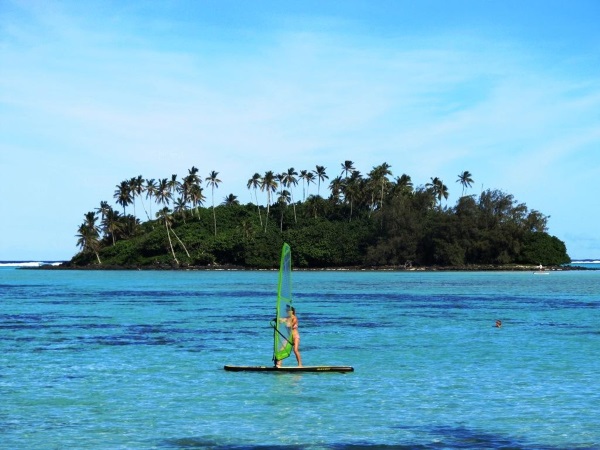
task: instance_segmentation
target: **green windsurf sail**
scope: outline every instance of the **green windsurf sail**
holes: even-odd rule
[[[280,361],[290,356],[292,349],[292,342],[291,329],[288,325],[288,313],[292,305],[291,255],[291,247],[286,243],[284,243],[281,254],[278,282],[277,298],[276,305],[276,318],[273,324],[274,332],[274,348],[273,361]]]

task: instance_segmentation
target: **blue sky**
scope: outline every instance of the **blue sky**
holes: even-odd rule
[[[85,212],[112,198],[116,183],[140,174],[151,179],[186,174],[195,165],[205,177],[212,169],[219,172],[218,200],[233,192],[245,203],[251,199],[245,183],[254,172],[308,169],[324,164],[330,176],[339,174],[341,162],[349,158],[363,174],[382,161],[391,164],[394,177],[407,172],[419,186],[437,175],[450,187],[449,205],[461,194],[457,174],[468,169],[476,180],[471,193],[494,187],[514,195],[517,200],[550,216],[548,231],[565,241],[572,259],[600,256],[598,183],[600,174],[600,1],[300,1],[153,1],[145,2],[97,1],[1,1],[0,10],[0,259],[68,259],[77,251],[75,234]]]

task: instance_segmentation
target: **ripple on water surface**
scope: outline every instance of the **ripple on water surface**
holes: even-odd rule
[[[303,272],[293,274],[305,364],[352,364],[357,371],[350,374],[273,374],[229,373],[222,370],[223,364],[270,364],[272,331],[268,323],[272,315],[277,272],[45,272],[4,269],[0,270],[0,395],[0,430],[5,448],[329,448],[333,449],[384,448],[522,448],[527,449],[600,448],[597,418],[600,333],[600,274],[568,272],[538,278],[524,273],[449,273]],[[504,320],[502,329],[493,327],[496,318]]]

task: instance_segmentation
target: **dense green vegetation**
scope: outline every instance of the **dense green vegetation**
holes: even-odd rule
[[[215,192],[221,182],[214,170],[204,181],[211,194],[211,205],[206,208],[203,182],[194,166],[180,181],[176,175],[158,180],[135,177],[116,186],[114,197],[123,214],[103,201],[97,209],[86,214],[77,236],[81,252],[72,259],[70,266],[110,265],[127,266],[175,267],[230,265],[257,268],[274,267],[283,241],[291,244],[296,267],[315,268],[350,266],[410,266],[433,265],[442,266],[532,264],[557,265],[570,262],[564,243],[547,233],[547,217],[515,200],[512,195],[496,190],[486,190],[478,196],[464,195],[474,182],[468,170],[457,176],[463,193],[455,206],[442,205],[442,201],[448,198],[448,187],[437,177],[424,186],[414,187],[408,174],[392,179],[391,166],[385,163],[375,167],[364,177],[355,169],[351,160],[341,164],[341,174],[327,183],[328,197],[320,195],[329,178],[323,166],[297,172],[292,168],[280,174],[269,171],[262,176],[257,173],[247,181],[257,203],[241,205],[234,194],[228,194],[220,205],[215,205]],[[138,199],[147,220],[143,222],[138,219]],[[259,191],[266,201],[266,206],[258,206]],[[309,194],[312,185],[317,188],[317,195]],[[132,206],[134,214],[127,214],[127,208]]]

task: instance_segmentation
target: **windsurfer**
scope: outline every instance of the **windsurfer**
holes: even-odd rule
[[[295,311],[295,307],[291,307],[288,311],[288,317],[279,319],[281,322],[285,322],[287,327],[291,329],[291,333],[293,349],[295,355],[298,363],[298,367],[302,367],[302,361],[299,349],[300,341],[300,337],[298,329],[298,320]],[[277,367],[281,367],[282,362],[283,361],[279,360],[275,362]]]

